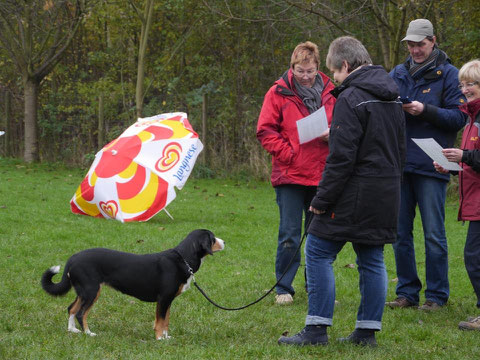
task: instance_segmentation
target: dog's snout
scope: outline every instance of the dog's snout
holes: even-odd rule
[[[215,238],[215,243],[213,247],[213,251],[220,251],[224,249],[225,245],[225,241],[219,238]]]

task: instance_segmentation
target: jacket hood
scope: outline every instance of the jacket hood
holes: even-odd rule
[[[341,85],[333,90],[332,94],[337,97],[344,90],[349,87],[355,87],[363,90],[375,96],[376,98],[389,101],[397,99],[399,95],[398,87],[382,66],[378,65],[366,65],[351,73],[344,81]]]

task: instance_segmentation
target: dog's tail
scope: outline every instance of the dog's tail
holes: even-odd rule
[[[51,295],[56,296],[61,296],[66,294],[70,290],[72,286],[69,277],[68,279],[67,271],[64,271],[61,281],[58,283],[53,283],[52,280],[53,276],[60,272],[60,266],[58,265],[50,268],[44,272],[41,279],[41,283],[42,287],[45,291]]]

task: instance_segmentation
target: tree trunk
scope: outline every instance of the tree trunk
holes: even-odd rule
[[[137,118],[141,118],[143,114],[144,100],[144,88],[145,66],[145,59],[147,47],[148,35],[151,27],[152,21],[154,0],[145,0],[145,4],[144,13],[141,19],[142,23],[141,30],[139,50],[138,57],[137,80],[136,87],[136,108]]]
[[[39,84],[35,79],[28,78],[25,83],[24,95],[25,109],[24,126],[25,124],[25,137],[24,160],[25,162],[30,163],[39,160],[37,132],[37,108]]]
[[[202,134],[201,139],[203,146],[204,144],[203,155],[204,163],[208,165],[208,149],[206,145],[207,127],[207,95],[204,93],[202,96]]]
[[[99,98],[98,119],[98,135],[97,133],[98,146],[99,150],[104,144],[104,95],[100,94]]]
[[[5,108],[5,125],[4,132],[5,130],[4,139],[5,143],[4,144],[4,152],[6,156],[11,156],[13,152],[12,145],[12,128],[13,130],[11,115],[11,97],[10,93],[7,89],[4,94]]]

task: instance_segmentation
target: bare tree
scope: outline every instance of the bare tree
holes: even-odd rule
[[[54,68],[59,61],[74,37],[85,15],[87,0],[1,0],[0,5],[0,45],[4,47],[22,78],[24,86],[24,119],[25,129],[24,160],[28,163],[39,159],[38,149],[37,116],[38,96],[41,82]]]
[[[130,0],[130,3],[135,10],[141,22],[141,30],[138,55],[137,75],[136,94],[136,111],[137,117],[142,117],[144,102],[145,91],[144,90],[145,66],[145,59],[149,32],[151,28],[154,9],[154,0],[145,0],[143,13],[135,4],[134,1]]]

